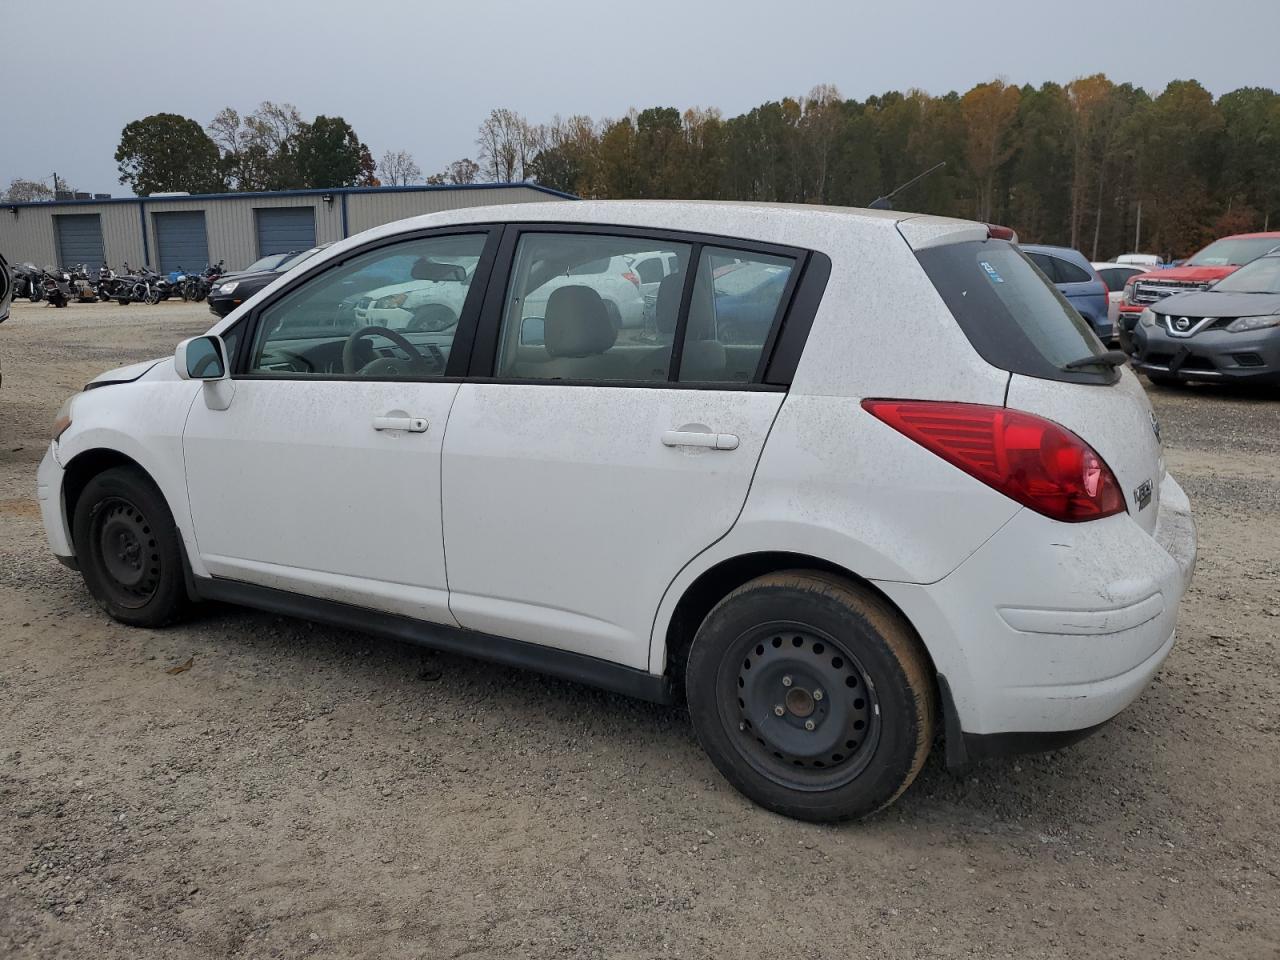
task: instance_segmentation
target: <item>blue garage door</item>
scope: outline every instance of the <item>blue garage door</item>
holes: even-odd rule
[[[255,208],[257,227],[259,256],[305,250],[315,245],[315,227],[314,208],[309,206],[284,208]]]
[[[104,263],[103,242],[100,216],[96,214],[54,215],[59,261],[58,265],[67,268],[83,263],[89,270],[95,270]]]
[[[159,270],[163,274],[181,269],[192,273],[202,271],[209,259],[204,211],[159,212],[153,215],[158,252]]]

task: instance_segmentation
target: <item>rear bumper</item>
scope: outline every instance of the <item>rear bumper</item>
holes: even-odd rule
[[[1118,714],[1142,693],[1172,648],[1178,607],[1195,568],[1196,536],[1187,498],[1171,476],[1161,483],[1157,523],[1149,534],[1128,513],[1084,524],[1062,524],[1024,509],[949,576],[931,585],[878,583],[918,629],[937,667],[948,724],[948,760],[956,764],[974,756],[1057,746],[1080,738]]]

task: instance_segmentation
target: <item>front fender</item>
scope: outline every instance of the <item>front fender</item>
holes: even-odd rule
[[[164,380],[149,381],[145,379],[124,384],[115,384],[76,395],[71,406],[72,423],[55,444],[55,457],[64,470],[70,469],[79,457],[94,451],[110,451],[131,459],[152,478],[163,495],[183,539],[195,576],[207,576],[200,564],[192,527],[182,450],[182,435],[188,412],[202,385],[196,381]]]

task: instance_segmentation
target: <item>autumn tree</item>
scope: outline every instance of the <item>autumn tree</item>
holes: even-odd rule
[[[3,196],[3,201],[15,203],[53,200],[55,195],[54,190],[40,181],[21,178],[13,178]]]
[[[962,97],[960,106],[965,125],[965,157],[976,188],[975,216],[979,221],[990,221],[993,217],[994,195],[997,173],[1010,159],[1017,148],[1012,133],[1017,116],[1020,99],[1020,90],[999,80],[977,85]]]
[[[523,116],[508,108],[494,109],[480,126],[476,142],[479,149],[479,160],[482,174],[492,182],[516,182],[526,179],[532,161],[542,146],[540,129],[530,124]]]
[[[303,126],[285,145],[285,152],[296,172],[298,187],[317,188],[364,185],[372,185],[375,165],[367,147],[360,141],[352,127],[343,118],[320,115],[312,122]]]
[[[196,121],[174,114],[160,113],[132,122],[124,127],[115,155],[121,182],[129,185],[138,196],[145,196],[158,192],[206,193],[224,189],[225,183],[219,172],[219,152],[216,144]]]

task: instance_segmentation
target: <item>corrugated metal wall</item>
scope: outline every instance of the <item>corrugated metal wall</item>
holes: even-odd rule
[[[548,201],[555,197],[524,187],[505,187],[478,191],[448,190],[399,193],[354,193],[348,196],[348,231],[352,235],[375,226],[401,219],[440,211],[484,205]]]
[[[57,214],[98,214],[101,218],[104,252],[108,263],[115,266],[126,260],[135,265],[143,263],[144,258],[138,210],[136,204],[108,204],[74,203],[9,208],[0,204],[0,250],[10,262],[32,262],[39,266],[54,265],[59,258],[53,216]]]
[[[58,255],[53,219],[54,214],[100,214],[106,262],[117,269],[125,260],[136,267],[143,264],[156,265],[158,248],[153,213],[169,211],[205,210],[210,260],[225,259],[228,269],[240,269],[258,258],[254,207],[313,207],[318,244],[343,238],[343,190],[335,189],[326,203],[323,192],[277,195],[251,194],[212,197],[162,198],[94,203],[79,202],[8,206],[0,203],[0,250],[11,263],[29,261],[41,266],[57,263]],[[555,196],[526,186],[517,185],[482,188],[385,190],[346,193],[347,236],[390,221],[444,210],[496,204],[552,200]]]

